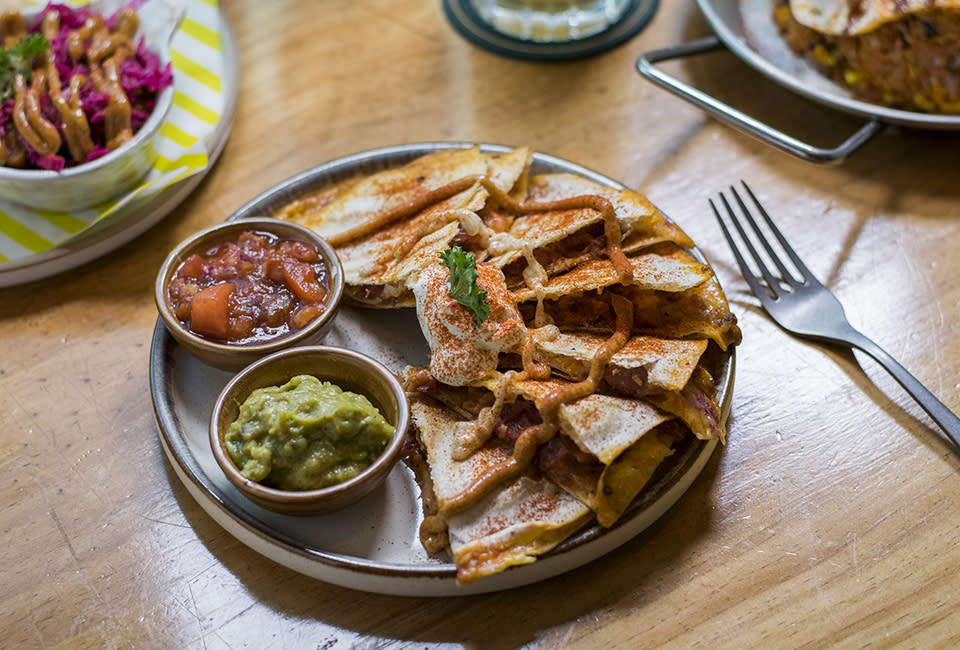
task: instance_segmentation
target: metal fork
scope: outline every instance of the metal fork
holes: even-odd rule
[[[757,277],[750,268],[713,200],[709,202],[745,279],[769,316],[783,329],[799,337],[857,348],[872,357],[893,376],[942,429],[957,447],[956,451],[960,454],[960,419],[891,356],[875,343],[850,325],[840,302],[827,288],[818,281],[791,247],[745,182],[740,182],[799,275],[799,279],[787,267],[759,226],[757,221],[734,187],[729,188],[747,223],[779,274],[771,270],[747,235],[742,219],[738,218],[723,192],[719,196],[749,255],[762,277]]]

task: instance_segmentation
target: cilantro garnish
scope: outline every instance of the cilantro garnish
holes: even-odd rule
[[[486,300],[487,292],[477,286],[478,276],[475,257],[458,246],[455,246],[440,253],[442,263],[449,271],[450,296],[456,301],[472,311],[478,326],[490,315],[491,309]]]
[[[32,72],[33,60],[51,47],[49,41],[39,33],[28,35],[9,48],[0,48],[0,100],[11,98],[15,95],[14,79],[17,74],[22,74],[26,80],[30,79]]]

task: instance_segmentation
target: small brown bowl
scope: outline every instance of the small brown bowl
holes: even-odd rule
[[[228,221],[198,232],[181,243],[169,254],[158,273],[155,285],[155,302],[162,321],[175,340],[191,354],[207,364],[223,370],[236,371],[269,354],[295,346],[320,343],[331,327],[343,293],[343,272],[339,259],[331,246],[314,232],[300,225],[272,218],[258,217]],[[329,290],[325,300],[326,310],[306,327],[286,335],[256,343],[233,343],[214,340],[194,333],[175,316],[167,295],[167,288],[181,265],[190,255],[236,236],[248,230],[270,233],[280,238],[300,240],[316,247],[328,269],[329,279]]]
[[[209,438],[214,457],[228,479],[242,494],[261,507],[284,514],[305,515],[326,512],[347,506],[371,492],[383,482],[400,455],[409,419],[408,403],[402,386],[393,374],[376,360],[354,351],[326,346],[314,346],[285,350],[260,360],[240,372],[221,392],[212,411],[209,426]],[[224,435],[238,416],[240,406],[255,389],[282,385],[299,374],[308,374],[337,385],[344,390],[365,395],[395,429],[392,440],[377,460],[357,476],[342,483],[321,489],[302,491],[285,490],[265,486],[245,478],[231,460],[223,444]]]

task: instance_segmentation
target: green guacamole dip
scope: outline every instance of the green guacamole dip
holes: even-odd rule
[[[240,407],[239,416],[224,436],[225,446],[230,457],[246,478],[269,486],[287,490],[307,490],[328,487],[356,476],[375,461],[391,441],[394,429],[365,396],[345,391],[330,382],[322,382],[310,375],[299,375],[284,385],[255,389]]]

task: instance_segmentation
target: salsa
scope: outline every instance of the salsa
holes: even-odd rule
[[[349,480],[371,465],[390,443],[395,430],[365,396],[343,390],[338,386],[309,375],[297,375],[282,386],[271,386],[253,391],[240,407],[237,420],[231,424],[224,436],[224,445],[230,458],[246,478],[269,486],[287,490],[307,490],[323,488]]]
[[[195,334],[221,341],[240,344],[256,343],[288,335],[305,327],[326,310],[325,299],[329,291],[329,271],[316,247],[301,241],[281,238],[266,232],[244,231],[235,239],[223,242],[188,257],[179,267],[167,290],[170,305],[176,317]]]

